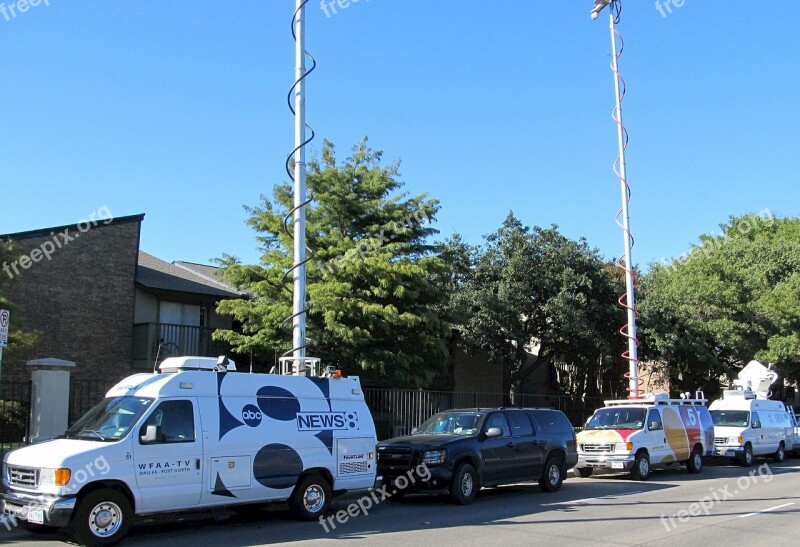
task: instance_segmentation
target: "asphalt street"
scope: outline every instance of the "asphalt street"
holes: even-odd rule
[[[294,521],[286,506],[276,505],[244,515],[222,510],[182,514],[170,519],[151,519],[137,523],[123,546],[162,546],[203,545],[248,546],[284,543],[332,544],[351,539],[359,545],[591,545],[797,545],[800,531],[800,459],[788,459],[781,465],[759,460],[750,469],[727,464],[706,465],[701,475],[690,475],[682,468],[655,471],[646,482],[637,482],[619,474],[603,474],[586,479],[570,476],[558,493],[543,493],[537,484],[520,484],[482,490],[472,506],[453,506],[445,497],[413,496],[374,504],[365,516],[361,510],[336,521],[336,511],[343,511],[358,498],[352,495],[337,501],[330,519],[325,524]],[[65,545],[58,536],[34,536],[18,529],[7,531],[0,528],[0,545]]]

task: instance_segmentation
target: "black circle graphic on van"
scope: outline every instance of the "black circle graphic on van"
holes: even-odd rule
[[[273,386],[266,386],[259,389],[257,393],[257,403],[259,408],[264,414],[270,418],[281,421],[290,421],[295,420],[296,416],[300,411],[300,406],[299,402],[291,392],[282,388]]]
[[[265,446],[259,450],[255,457],[253,465],[253,475],[260,484],[268,488],[277,489],[283,489],[293,487],[303,470],[302,460],[297,452],[289,446],[275,443]]]
[[[353,412],[348,412],[346,415],[347,422],[347,426],[349,430],[359,429],[358,422],[358,417],[357,413]]]
[[[263,415],[259,408],[254,405],[246,405],[242,410],[242,418],[245,424],[251,427],[258,427],[262,420]]]

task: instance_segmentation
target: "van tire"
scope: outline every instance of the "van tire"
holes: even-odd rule
[[[479,479],[474,467],[468,463],[462,463],[455,470],[450,488],[450,497],[456,504],[465,505],[472,503],[476,498],[478,489],[480,488]]]
[[[326,513],[330,507],[331,503],[332,493],[331,488],[327,480],[317,473],[313,473],[300,478],[289,500],[290,507],[297,517],[303,520],[315,520]]]
[[[785,446],[783,442],[781,441],[778,449],[773,456],[774,463],[781,463],[785,461],[786,457]]]
[[[78,504],[70,522],[70,527],[78,543],[88,547],[95,547],[115,545],[125,537],[130,527],[133,516],[133,511],[130,501],[121,491],[109,489],[101,489],[88,492],[78,500]]]
[[[563,483],[564,476],[563,463],[558,457],[550,457],[547,461],[544,467],[541,477],[538,482],[542,490],[549,492],[555,492],[559,490]]]
[[[583,478],[588,478],[592,476],[593,472],[593,468],[591,467],[584,467],[582,468],[575,468],[574,470],[577,474],[578,475]]]
[[[745,445],[743,453],[739,456],[737,456],[737,461],[741,467],[748,467],[752,466],[753,462],[753,456],[752,447],[749,443]]]
[[[686,463],[687,471],[691,474],[697,474],[701,472],[703,467],[703,462],[702,451],[699,447],[695,447],[689,459]]]
[[[634,464],[631,470],[631,476],[634,480],[643,481],[649,477],[650,473],[650,463],[648,453],[641,451],[636,454]]]

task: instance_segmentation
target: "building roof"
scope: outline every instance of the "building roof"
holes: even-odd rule
[[[128,216],[116,217],[98,218],[93,221],[83,220],[76,223],[65,225],[4,234],[0,234],[0,238],[5,239],[22,239],[46,235],[49,235],[53,232],[60,232],[66,229],[76,229],[79,224],[86,224],[91,226],[90,230],[121,224],[133,222],[141,222],[145,216],[144,214],[137,214]]]
[[[223,282],[220,277],[220,269],[210,266],[182,262],[178,263],[168,263],[140,250],[135,281],[139,285],[146,288],[209,295],[224,298],[240,298],[245,294]],[[187,264],[193,268],[187,268]]]

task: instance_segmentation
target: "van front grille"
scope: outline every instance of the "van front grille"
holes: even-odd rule
[[[613,453],[615,446],[613,443],[602,444],[592,443],[586,443],[581,445],[581,448],[584,453]]]
[[[36,469],[12,466],[7,466],[7,475],[8,485],[25,488],[34,488],[38,487],[39,477],[39,470]]]

